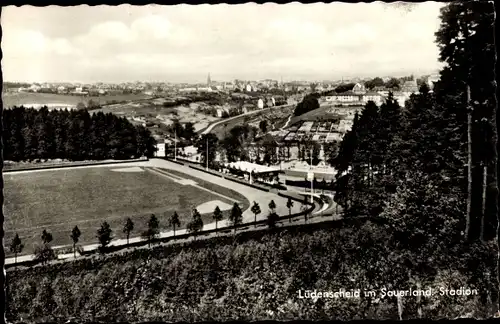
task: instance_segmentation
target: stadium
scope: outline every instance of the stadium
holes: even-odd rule
[[[22,254],[31,254],[41,241],[40,236],[44,229],[53,234],[53,245],[55,249],[72,246],[70,235],[72,229],[76,224],[82,233],[79,244],[83,246],[97,243],[96,231],[104,220],[112,227],[114,239],[124,239],[126,235],[121,231],[126,220],[129,216],[135,224],[131,237],[137,237],[146,229],[148,220],[151,214],[155,214],[159,220],[162,237],[172,230],[167,221],[175,211],[179,216],[181,224],[179,233],[185,230],[186,225],[192,218],[192,211],[196,208],[201,214],[205,230],[214,228],[213,211],[218,206],[223,213],[226,221],[234,203],[238,204],[243,212],[243,223],[253,221],[255,216],[249,208],[251,203],[256,202],[261,206],[262,212],[256,220],[267,218],[267,207],[270,201],[274,200],[277,206],[276,211],[281,215],[287,215],[289,211],[286,207],[286,199],[272,192],[266,192],[232,181],[160,159],[154,159],[149,161],[131,162],[114,165],[71,167],[67,168],[8,172],[4,174],[4,181],[9,190],[5,192],[5,214],[9,216],[5,221],[6,241],[10,241],[16,233],[22,238],[25,248]],[[298,203],[291,212],[300,212]]]

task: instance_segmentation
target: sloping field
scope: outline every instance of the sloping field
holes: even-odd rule
[[[324,106],[319,108],[299,116],[292,117],[288,125],[291,126],[296,124],[302,121],[309,121],[324,120],[341,119],[340,115],[333,113],[332,112],[332,108],[329,106]]]
[[[104,104],[114,101],[122,102],[121,101],[137,100],[151,97],[144,94],[132,94],[114,95],[92,96],[85,97],[59,94],[37,93],[31,93],[21,92],[19,93],[3,93],[2,96],[4,107],[8,107],[33,104],[66,104],[70,106],[75,106],[80,102],[87,104],[89,100],[97,103]]]
[[[6,216],[5,228],[6,232],[5,242],[10,242],[15,233],[19,234],[25,246],[23,254],[31,253],[34,249],[34,245],[41,243],[40,234],[45,228],[54,235],[53,246],[71,244],[70,234],[73,227],[77,224],[82,234],[79,244],[88,244],[97,243],[96,232],[102,222],[107,221],[113,230],[113,236],[117,238],[125,238],[122,229],[126,217],[131,217],[135,224],[135,228],[131,236],[138,236],[146,227],[146,223],[153,212],[160,220],[160,230],[168,230],[168,218],[175,210],[179,214],[182,229],[191,219],[191,210],[201,205],[216,200],[232,205],[236,201],[244,200],[243,196],[212,184],[209,188],[200,188],[188,181],[178,181],[179,177],[172,179],[147,170],[132,168],[125,171],[123,167],[97,167],[13,174],[5,174],[5,203],[4,212]],[[210,213],[202,217],[205,224],[213,221]]]

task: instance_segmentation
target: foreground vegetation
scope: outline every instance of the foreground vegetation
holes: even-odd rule
[[[322,225],[322,229],[306,228],[243,233],[234,237],[223,237],[178,245],[162,246],[72,262],[25,269],[12,270],[7,273],[7,319],[11,321],[56,321],[73,317],[83,321],[95,320],[110,321],[147,321],[152,320],[171,321],[297,319],[390,319],[419,317],[440,318],[452,318],[464,315],[478,317],[488,316],[492,298],[487,287],[492,283],[474,275],[478,272],[494,272],[494,258],[488,246],[479,245],[469,246],[463,250],[449,251],[434,260],[433,265],[420,271],[420,286],[425,289],[432,287],[437,293],[418,302],[416,297],[402,297],[403,308],[399,313],[396,297],[381,298],[380,290],[384,287],[390,290],[416,289],[417,283],[409,278],[408,260],[394,250],[395,240],[390,226],[368,222],[340,229]],[[339,298],[299,299],[298,290],[337,291],[341,289],[375,290],[378,294],[372,298]],[[439,296],[438,292],[441,287],[456,289],[463,287],[478,290],[478,296]]]

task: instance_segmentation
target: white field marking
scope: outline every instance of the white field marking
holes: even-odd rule
[[[212,200],[199,205],[195,208],[202,214],[205,214],[212,213],[216,207],[217,205],[221,211],[229,210],[233,207],[232,206],[219,200]]]
[[[204,190],[215,195],[217,195],[221,197],[234,202],[239,203],[239,201],[237,200],[226,196],[213,191],[195,184],[193,186],[202,190]]]
[[[183,185],[190,185],[197,188],[218,196],[223,198],[234,202],[239,203],[239,200],[234,199],[216,192],[198,185],[195,181],[187,179],[182,178],[179,176],[175,176],[179,178],[175,180],[174,176],[174,175],[167,173],[169,172],[155,170],[157,169],[156,168],[152,169],[147,168],[150,170],[156,173],[166,177],[174,181]]]
[[[143,172],[145,171],[141,168],[136,166],[132,167],[123,168],[115,169],[111,169],[111,171],[118,172]]]
[[[153,172],[154,171],[169,178],[173,181],[179,184],[184,185],[191,185],[193,186],[197,184],[194,180],[186,179],[183,178],[179,176],[166,172],[162,170],[158,170],[157,168],[153,168]]]
[[[146,168],[146,170],[148,170],[165,177],[175,182],[177,182],[179,179],[174,178],[172,175],[168,175],[164,173],[157,170],[155,169],[157,168]]]

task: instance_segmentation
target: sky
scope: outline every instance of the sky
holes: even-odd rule
[[[0,20],[3,30],[2,49],[3,53],[2,68],[5,81],[50,82],[118,82],[139,81],[204,82],[210,72],[212,80],[228,81],[236,79],[255,80],[268,78],[287,81],[296,80],[332,80],[355,77],[396,76],[431,73],[443,66],[438,61],[438,51],[434,34],[439,28],[439,9],[445,4],[436,2],[410,3],[329,3],[303,4],[295,2],[287,4],[259,4],[251,3],[235,5],[220,4],[216,5],[133,6],[129,5],[111,6],[38,7],[28,6],[3,8]]]

